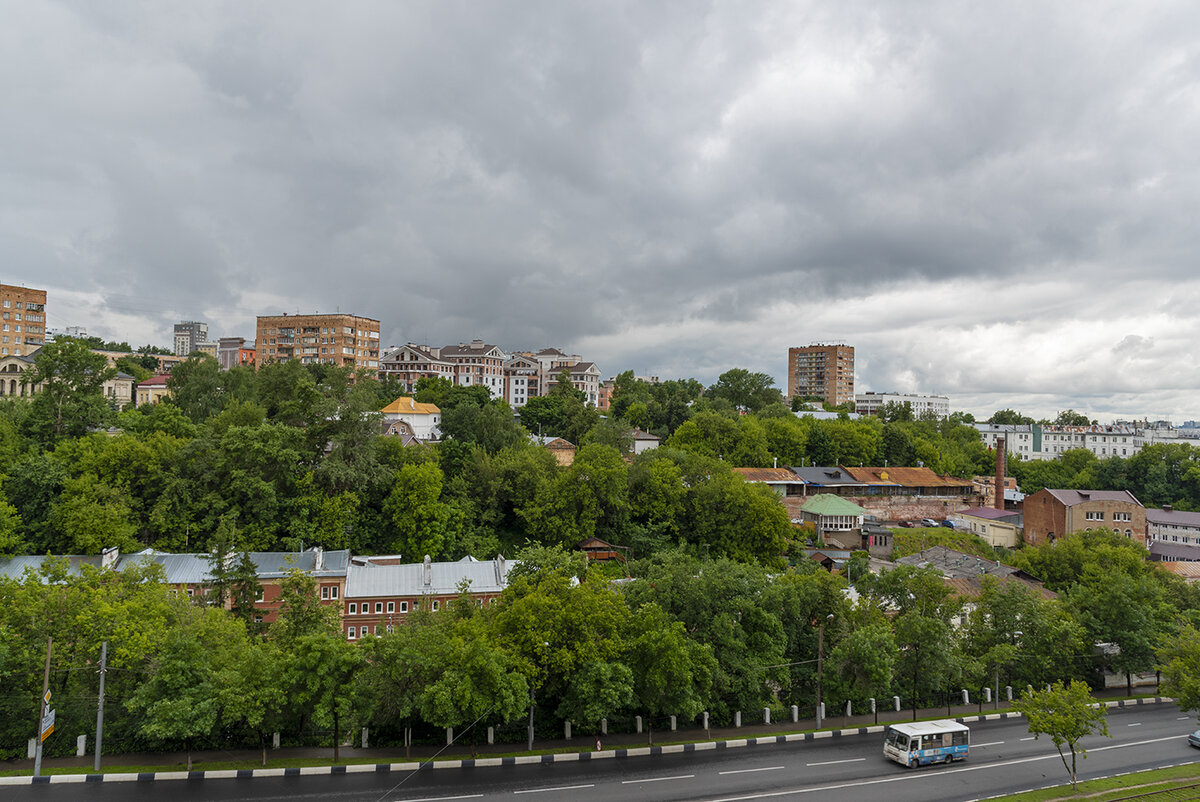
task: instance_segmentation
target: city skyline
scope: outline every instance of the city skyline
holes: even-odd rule
[[[622,370],[710,382],[732,366],[769,374],[785,388],[787,347],[814,341],[842,341],[856,348],[856,390],[947,394],[953,407],[982,415],[1007,406],[1040,418],[1070,407],[1096,417],[1193,418],[1200,325],[1187,312],[1200,292],[1190,261],[1198,237],[1187,210],[1196,206],[1198,65],[1190,49],[1200,10],[1181,2],[1104,9],[1078,2],[1035,8],[933,8],[877,3],[649,7],[637,4],[365,4],[157,8],[30,1],[9,14],[0,54],[10,111],[0,168],[8,192],[0,200],[1,281],[47,289],[50,327],[84,326],[97,337],[164,344],[175,321],[206,320],[215,336],[252,336],[256,315],[345,312],[381,320],[381,345],[487,340],[508,347],[560,346],[598,363],[606,377]]]

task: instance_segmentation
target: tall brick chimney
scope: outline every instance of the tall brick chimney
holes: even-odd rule
[[[1006,438],[1002,437],[998,437],[996,441],[995,486],[995,490],[994,507],[999,510],[1004,510],[1004,488],[1005,472],[1006,450]]]

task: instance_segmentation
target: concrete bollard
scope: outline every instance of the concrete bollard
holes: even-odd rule
[[[790,709],[791,715],[791,720],[793,724],[798,722],[799,709],[797,705],[792,705]]]
[[[452,745],[454,741],[453,728],[448,726],[446,729],[446,745]]]
[[[36,756],[37,738],[29,738],[27,746],[27,758],[34,759]]]
[[[365,749],[369,748],[369,732],[368,728],[364,727],[361,731],[361,748]]]
[[[893,697],[894,711],[899,712],[901,708],[900,705],[900,698],[898,695]]]
[[[564,721],[564,734],[565,740],[571,740],[572,736],[571,731],[571,721]]]
[[[602,735],[607,735],[607,718],[602,718],[600,721],[600,731]]]
[[[86,755],[86,747],[87,735],[80,735],[77,737],[76,756],[81,757]]]
[[[873,714],[876,713],[876,700],[873,696],[869,700],[869,713]]]
[[[635,717],[635,725],[636,733],[641,734],[643,731],[643,720],[641,715]]]
[[[741,711],[735,711],[734,724],[734,728],[740,728],[742,725],[742,720]]]
[[[1006,691],[1007,701],[1011,702],[1013,699],[1013,693],[1012,686],[1006,686]]]
[[[970,703],[969,693],[967,689],[962,689],[961,693],[962,699],[962,705],[969,705]]]
[[[984,699],[984,703],[992,703],[992,690],[990,687],[986,687],[983,689]]]
[[[845,717],[848,718],[853,715],[852,710],[852,704],[851,700],[847,700],[845,707]]]
[[[495,733],[494,726],[489,726],[487,729],[487,742],[489,745],[493,745],[495,741]]]
[[[706,710],[703,714],[703,727],[707,733],[709,729],[709,714]]]
[[[826,706],[825,702],[821,702],[819,706],[819,715],[821,720],[824,720],[826,717]]]
[[[677,731],[677,718],[675,715],[671,715],[669,718],[670,731],[674,732]]]
[[[1027,685],[1026,692],[1026,696],[1032,695],[1033,691],[1033,689],[1032,685]]]
[[[771,724],[771,712],[769,707],[763,707],[763,723],[767,725]]]
[[[278,732],[273,733],[272,748],[276,749],[280,749],[280,733]]]
[[[1051,685],[1049,684],[1047,684],[1044,689],[1047,693],[1051,691]]]

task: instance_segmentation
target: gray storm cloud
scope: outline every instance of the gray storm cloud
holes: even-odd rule
[[[0,86],[9,106],[0,135],[0,248],[6,280],[49,289],[50,326],[83,324],[104,337],[165,343],[175,319],[207,318],[215,333],[251,335],[254,314],[341,309],[380,318],[386,341],[452,342],[477,336],[510,348],[553,344],[586,353],[609,375],[625,369],[710,380],[731,366],[767,371],[783,385],[787,346],[840,338],[859,348],[862,387],[951,393],[979,411],[1014,405],[1122,410],[1091,375],[1120,358],[1140,409],[1189,414],[1178,376],[1192,377],[1190,316],[1162,298],[1195,295],[1198,69],[1193,40],[1200,10],[1181,2],[1142,7],[1080,3],[979,9],[947,3],[357,3],[127,5],[28,1],[12,8],[0,33]],[[1162,376],[1173,359],[1187,369]]]

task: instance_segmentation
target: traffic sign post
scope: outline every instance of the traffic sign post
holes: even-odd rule
[[[44,742],[48,736],[54,732],[55,726],[55,709],[50,709],[42,719],[39,735],[39,743]]]

